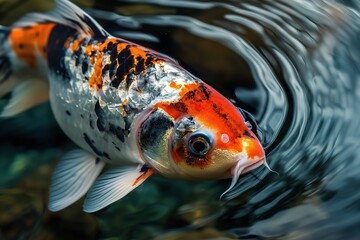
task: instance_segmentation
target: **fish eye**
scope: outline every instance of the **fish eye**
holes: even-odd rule
[[[205,133],[201,132],[197,132],[190,135],[188,139],[188,147],[192,154],[193,153],[194,155],[201,156],[206,155],[211,149],[213,145],[213,141],[212,137]]]

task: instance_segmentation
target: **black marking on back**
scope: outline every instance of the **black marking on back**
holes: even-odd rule
[[[71,116],[71,114],[69,110],[66,110],[65,113],[69,116]]]
[[[119,64],[117,67],[115,75],[112,79],[111,86],[118,88],[118,87],[126,74],[128,74],[130,70],[134,65],[134,59],[132,55],[131,57],[130,45],[128,45],[118,54],[117,59],[117,60]]]
[[[135,59],[137,59],[137,63],[135,69],[135,74],[138,74],[145,70],[146,66],[145,65],[145,59],[140,56],[139,56]]]
[[[50,70],[63,77],[63,79],[69,80],[70,78],[65,66],[64,59],[64,55],[66,51],[64,44],[72,37],[76,35],[77,31],[73,28],[62,25],[57,24],[52,30],[49,37],[47,47],[48,56],[49,56],[47,60]]]
[[[87,72],[89,68],[89,60],[87,57],[82,63],[82,67],[81,65],[82,69],[82,73],[84,76]]]
[[[102,155],[103,157],[103,153],[97,149],[95,145],[95,141],[89,138],[89,136],[85,133],[83,133],[83,137],[85,141],[91,148],[94,152],[96,154],[101,157]]]
[[[132,75],[129,75],[130,71],[134,66],[135,65],[135,61],[133,56],[129,56],[125,61],[123,64],[124,66],[124,71],[123,76],[122,78],[124,79],[126,75],[126,88],[128,89],[131,84],[133,81]]]
[[[107,64],[103,67],[102,72],[102,76],[104,79],[107,73],[108,75],[110,68],[110,64]]]
[[[110,50],[109,45],[108,43],[108,48],[110,51],[109,51],[110,57],[110,62],[116,62],[116,61],[118,57],[118,52],[117,47],[114,47]],[[112,44],[114,43],[109,42]]]
[[[125,79],[126,83],[126,89],[129,89],[131,84],[132,84],[134,80],[135,80],[134,75],[130,74],[126,76],[126,81]]]
[[[111,42],[109,42],[106,49],[107,53],[110,57],[109,74],[110,79],[113,79],[114,75],[115,77],[116,69],[118,64],[117,57],[118,57],[117,44],[115,44]]]
[[[109,78],[113,80],[113,81],[117,81],[114,78],[116,74],[118,63],[116,58],[113,62],[112,60],[109,67]],[[118,86],[120,82],[119,83],[113,82],[111,83],[113,87],[114,85],[118,84],[116,85]]]
[[[113,51],[117,51],[117,44],[112,42],[113,41],[109,41],[104,49],[104,52],[111,57],[111,56],[113,52]],[[113,59],[109,59],[112,60],[114,60],[117,58],[116,57],[115,55],[115,59],[114,58],[113,56]],[[103,39],[103,41],[105,40],[107,39]]]
[[[118,60],[119,64],[122,64],[130,55],[131,57],[130,45],[127,45],[118,55]]]
[[[150,66],[154,60],[155,58],[150,54],[146,54],[147,58],[145,62],[146,67],[147,66]]]
[[[102,69],[102,75],[103,79],[105,79],[108,75],[111,80],[112,78],[116,72],[117,60],[117,44],[116,44],[112,42],[108,42],[108,43],[104,51],[107,55],[110,55],[110,63],[107,63]],[[113,53],[115,52],[116,54]]]
[[[111,86],[117,88],[118,88],[118,87],[120,84],[122,80],[122,79],[115,76],[114,76],[113,80],[112,78]]]
[[[117,49],[117,45],[112,42],[108,42],[106,49],[109,51],[113,50],[116,46]]]
[[[97,121],[96,123],[98,128],[100,132],[102,132],[106,130],[106,126],[107,124],[105,112],[101,107],[99,101],[97,101],[95,105],[95,111],[97,118],[98,116]]]

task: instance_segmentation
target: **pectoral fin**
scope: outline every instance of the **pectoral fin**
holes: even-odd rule
[[[90,190],[85,200],[84,207],[84,212],[94,212],[99,210],[122,198],[137,187],[143,182],[151,175],[153,174],[153,170],[145,165],[138,165],[140,166],[124,167],[110,170],[106,172],[98,178]]]
[[[48,207],[50,211],[58,211],[70,205],[82,197],[86,193],[100,173],[104,166],[104,162],[100,161],[97,157],[81,149],[77,149],[69,152],[62,158],[55,170],[49,192],[49,205]]]

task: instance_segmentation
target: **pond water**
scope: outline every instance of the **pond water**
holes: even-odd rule
[[[112,34],[146,46],[172,57],[188,70],[208,83],[245,110],[266,150],[268,162],[274,173],[262,167],[243,177],[238,184],[236,193],[219,201],[219,197],[229,184],[230,180],[199,182],[177,181],[154,177],[120,201],[95,214],[82,213],[81,201],[59,213],[51,213],[46,209],[49,180],[54,166],[63,153],[75,147],[60,130],[52,115],[48,104],[44,104],[13,118],[0,121],[0,239],[185,239],[320,239],[360,239],[360,103],[360,5],[355,1],[298,0],[286,1],[247,0],[197,1],[174,0],[168,1],[148,0],[104,1],[76,1]],[[9,1],[0,1],[1,24],[8,24],[26,11],[50,9],[51,5],[40,1]]]

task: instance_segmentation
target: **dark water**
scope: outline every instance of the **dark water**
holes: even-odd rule
[[[254,116],[257,122],[257,131],[266,149],[269,165],[279,174],[271,173],[265,168],[260,168],[242,178],[238,185],[239,192],[219,202],[218,196],[228,187],[229,180],[198,183],[179,181],[170,181],[160,177],[154,178],[122,200],[97,214],[86,214],[81,212],[81,201],[65,210],[58,213],[49,213],[46,209],[47,190],[51,173],[57,159],[67,150],[75,147],[62,133],[53,118],[47,103],[12,119],[0,121],[0,239],[120,239],[321,239],[360,239],[360,85],[360,21],[359,6],[356,1],[264,1],[257,0],[217,1],[112,1],[108,1],[86,2],[87,11],[99,21],[113,35],[128,39],[169,55],[196,75],[200,77]],[[8,22],[15,17],[8,11],[13,5],[0,2],[0,11]]]

